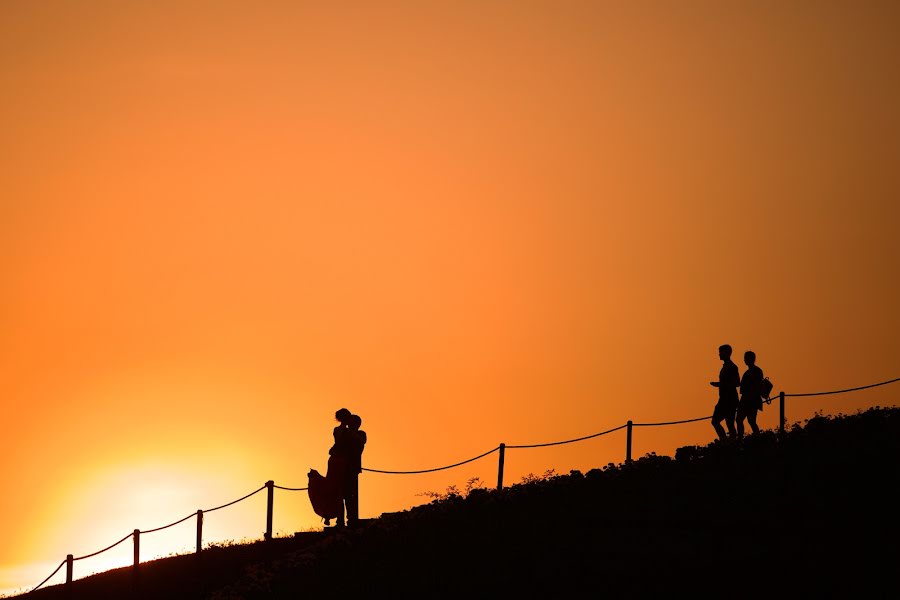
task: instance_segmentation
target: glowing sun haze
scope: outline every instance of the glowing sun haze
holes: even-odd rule
[[[200,2],[7,2],[0,3],[0,422],[0,591],[37,584],[68,554],[90,554],[137,528],[148,529],[242,496],[266,482],[303,487],[310,467],[324,471],[335,409],[345,406],[362,415],[370,439],[363,464],[380,469],[421,469],[453,463],[497,446],[569,439],[633,421],[681,420],[712,413],[719,343],[752,350],[778,389],[806,393],[896,378],[900,364],[898,209],[900,138],[900,5],[893,2],[416,2],[402,3]],[[362,475],[362,516],[403,509],[428,499],[415,494],[478,477],[496,482],[496,455],[457,469],[427,476]],[[506,454],[508,483],[530,472],[584,470],[624,459],[624,434],[618,433],[581,444]],[[206,518],[206,541],[260,537],[265,525],[264,493]],[[896,390],[884,388],[852,395],[799,400],[788,405],[788,420],[896,402]],[[635,431],[635,455],[709,441],[715,433],[705,423]],[[276,493],[276,534],[320,526],[304,493]],[[193,521],[141,539],[146,558],[192,547]],[[76,564],[76,577],[130,561],[128,542],[108,555]],[[776,427],[777,408],[766,408],[760,423]]]

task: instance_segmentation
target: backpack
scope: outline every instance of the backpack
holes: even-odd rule
[[[760,385],[760,389],[761,395],[767,402],[771,402],[770,396],[773,390],[773,383],[766,376],[762,381]]]

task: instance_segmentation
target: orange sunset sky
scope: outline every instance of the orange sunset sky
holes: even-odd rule
[[[148,529],[240,497],[271,479],[284,486],[305,486],[308,468],[325,470],[335,409],[345,406],[362,415],[369,438],[363,466],[390,470],[421,469],[454,463],[497,446],[571,439],[634,421],[666,421],[712,414],[719,343],[754,351],[778,390],[805,392],[857,386],[897,377],[900,370],[900,164],[900,4],[893,2],[557,2],[5,1],[0,4],[0,482],[0,592],[37,585],[64,557],[97,551],[136,528]],[[372,517],[427,501],[420,493],[477,477],[496,483],[496,455],[454,470],[415,476],[364,474],[361,478],[361,516]],[[507,452],[507,483],[531,472],[582,470],[624,460],[624,431],[570,446]],[[265,527],[265,494],[206,517],[206,540],[259,539]],[[788,400],[788,420],[897,402],[896,385],[846,395]],[[634,455],[712,441],[714,430],[706,423],[635,430]],[[322,526],[303,492],[275,493],[276,535]],[[193,520],[140,540],[146,558],[192,548]],[[76,577],[131,561],[130,541],[107,554],[75,564]],[[759,417],[767,429],[778,425],[775,404]]]

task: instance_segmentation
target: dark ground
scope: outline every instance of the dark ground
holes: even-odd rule
[[[232,598],[530,597],[555,598],[575,596],[648,597],[674,596],[767,597],[897,597],[900,590],[896,573],[900,558],[898,484],[900,449],[900,408],[874,409],[855,415],[811,419],[804,427],[794,427],[781,442],[769,431],[742,443],[680,448],[674,458],[649,455],[632,464],[554,477],[497,491],[473,490],[466,499],[458,496],[370,521],[364,527],[203,551],[203,555],[168,558],[142,564],[139,580],[128,567],[76,581],[67,592],[62,585],[39,590],[27,598],[45,599],[150,598]]]

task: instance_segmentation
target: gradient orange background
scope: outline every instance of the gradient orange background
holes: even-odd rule
[[[0,4],[0,422],[0,591],[36,585],[67,555],[94,552],[137,528],[148,529],[236,498],[271,480],[303,487],[309,467],[324,471],[334,411],[343,405],[362,415],[370,441],[363,464],[379,469],[419,469],[456,462],[497,446],[568,439],[634,421],[680,420],[712,413],[719,343],[755,350],[777,389],[806,393],[896,378],[900,356],[898,205],[900,186],[900,8],[895,2],[395,2],[387,3],[6,1]],[[496,456],[427,477],[365,474],[361,479],[363,517],[427,501],[415,494],[478,477],[496,482]],[[531,472],[583,470],[624,459],[624,432],[570,446],[507,453],[507,482]],[[260,537],[265,525],[264,494],[206,518],[207,541]],[[896,402],[897,390],[882,388],[850,395],[798,400],[788,405],[788,420]],[[713,440],[710,425],[635,430],[635,455]],[[274,527],[280,535],[320,525],[304,493],[277,492]],[[191,522],[141,540],[146,558],[192,547]],[[76,576],[130,562],[130,541],[108,554],[76,564]],[[774,405],[760,415],[764,427],[777,426]]]

